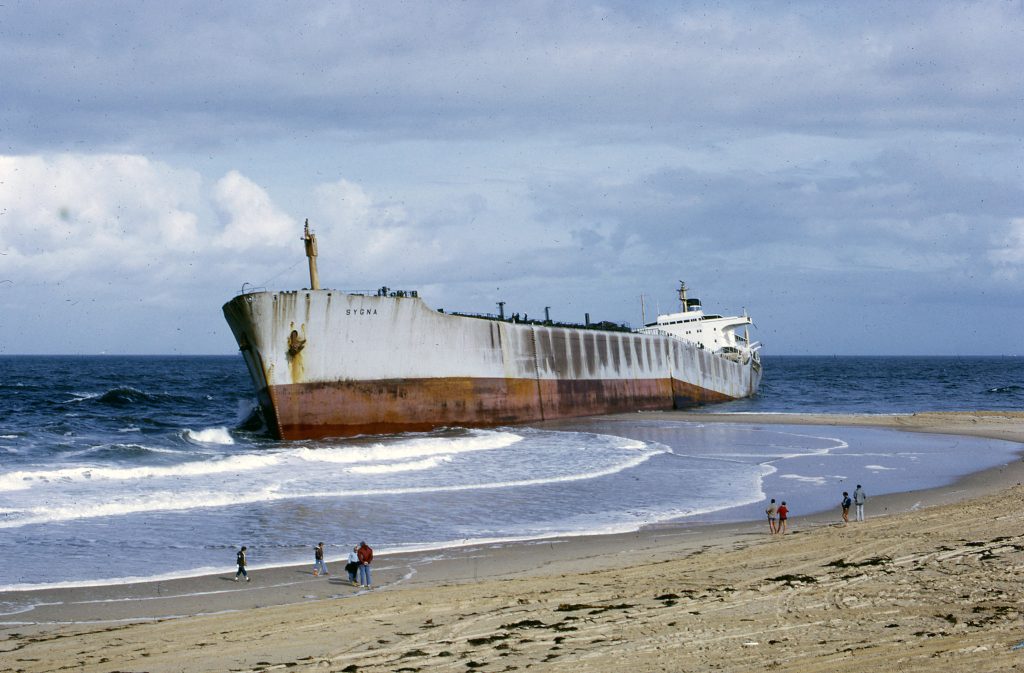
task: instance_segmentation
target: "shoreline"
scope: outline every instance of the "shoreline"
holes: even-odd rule
[[[628,424],[638,421],[663,420],[691,423],[716,423],[742,425],[781,425],[831,427],[867,427],[879,429],[980,437],[1021,443],[1016,455],[1024,457],[1024,433],[1009,432],[1002,426],[979,426],[973,422],[965,430],[953,426],[956,416],[1000,418],[1011,412],[931,412],[911,415],[897,414],[723,413],[685,410],[624,413],[590,417],[563,419],[533,424],[529,427],[563,430],[578,430],[578,422],[590,420]],[[376,553],[377,560],[392,559],[397,564],[420,566],[432,557],[458,557],[464,550],[505,549],[518,545],[562,544],[585,539],[604,540],[635,536],[649,530],[712,531],[765,522],[744,512],[740,518],[721,519],[716,515],[739,507],[732,505],[723,509],[687,515],[683,518],[646,523],[625,530],[555,533],[541,537],[518,537],[487,539],[458,540]],[[72,591],[85,591],[132,585],[174,586],[205,578],[222,577],[226,573],[224,565],[143,577],[117,577],[41,585],[18,585],[0,588],[0,606],[4,596]],[[915,494],[926,494],[937,496],[975,475],[984,475],[1003,466],[996,466],[956,477],[951,483],[937,486],[870,496],[873,505],[883,504],[882,513],[911,507],[903,502]],[[821,525],[835,522],[835,507],[813,509],[793,515],[792,520]],[[265,575],[289,571],[300,572],[312,563],[302,562],[283,562],[250,566],[250,571]],[[344,561],[340,557],[327,561],[331,565],[344,566]],[[7,621],[0,609],[0,628]]]
[[[241,638],[241,632],[282,620],[290,626],[272,629],[284,638],[277,649],[288,650],[288,639],[307,629],[309,607],[342,612],[414,604],[417,620],[472,611],[468,600],[500,603],[507,614],[522,598],[518,592],[573,594],[575,586],[614,597],[626,590],[593,579],[631,576],[649,595],[658,590],[651,582],[663,572],[725,573],[721,564],[737,566],[761,562],[771,566],[783,549],[805,547],[810,539],[822,537],[839,546],[847,538],[857,538],[865,549],[873,549],[880,531],[894,529],[895,540],[917,536],[916,519],[954,520],[961,510],[977,509],[994,500],[994,511],[1004,511],[1010,498],[1019,500],[1024,474],[1024,463],[1019,458],[1007,464],[962,476],[949,486],[870,497],[866,523],[837,526],[835,510],[795,516],[795,528],[789,536],[768,536],[763,521],[706,524],[677,522],[650,525],[633,532],[488,544],[379,556],[374,563],[374,576],[385,588],[363,593],[346,584],[341,562],[333,562],[329,579],[311,577],[309,564],[253,571],[254,582],[236,586],[229,573],[153,582],[0,593],[0,604],[34,603],[33,609],[0,616],[0,652],[31,649],[37,662],[18,664],[25,671],[55,670],[44,663],[57,661],[25,640],[43,643],[58,635],[62,641],[110,645],[115,636],[95,631],[154,628],[166,629],[172,642],[194,629],[207,633],[218,628]],[[687,411],[643,413],[640,418],[714,423],[867,426],[950,435],[960,434],[1024,443],[1024,412],[945,412],[884,416],[821,414],[728,414]],[[339,646],[326,639],[316,657],[327,657],[333,671]],[[148,656],[139,662],[149,670],[170,670],[171,657],[162,666]],[[613,421],[637,420],[637,413],[601,417]],[[728,561],[703,567],[706,558],[719,556]],[[85,660],[82,670],[104,670],[96,666]],[[954,535],[967,536],[975,533],[967,527]],[[745,578],[742,573],[729,580],[737,585]],[[373,659],[369,644],[361,656]],[[393,624],[400,620],[392,611],[388,618]],[[710,612],[713,606],[705,604],[699,612]],[[557,654],[565,666],[571,659]],[[956,542],[943,538],[945,547]],[[523,615],[536,612],[523,607]]]

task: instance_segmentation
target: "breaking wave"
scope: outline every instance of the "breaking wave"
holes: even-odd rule
[[[226,427],[219,427],[217,428],[210,428],[199,431],[194,431],[190,429],[186,429],[183,434],[185,438],[191,441],[203,444],[233,445],[235,442]]]
[[[25,490],[39,485],[68,484],[76,482],[123,481],[173,477],[193,477],[254,470],[271,466],[280,462],[280,457],[273,455],[251,454],[204,461],[194,461],[168,467],[135,467],[127,468],[93,467],[88,466],[37,471],[23,470],[0,474],[0,492],[7,491]]]

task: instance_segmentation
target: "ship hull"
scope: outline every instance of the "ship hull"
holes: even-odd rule
[[[627,411],[669,409],[740,398],[756,393],[760,378],[759,362],[734,362],[672,337],[524,324],[444,314],[431,310],[418,298],[357,295],[325,290],[294,292],[259,292],[238,296],[223,308],[249,370],[269,429],[283,440],[426,430],[443,426],[488,426]]]

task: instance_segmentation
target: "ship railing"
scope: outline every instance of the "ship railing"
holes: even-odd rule
[[[604,321],[585,323],[575,323],[529,318],[527,314],[512,313],[503,316],[489,313],[473,313],[457,311],[449,311],[448,315],[473,318],[514,324],[596,331],[624,332],[631,333],[635,331],[628,323],[616,323],[609,321]],[[441,313],[445,313],[444,309],[437,309]]]
[[[447,314],[454,316],[476,318],[496,321],[505,320],[507,321],[511,319],[502,317],[497,314],[485,313],[476,313],[456,311],[452,311]],[[438,312],[445,312],[444,309],[438,309]]]
[[[236,296],[240,296],[248,294],[258,293],[263,292],[267,292],[268,288],[264,286],[256,286],[246,282],[242,284],[241,288],[236,294]]]
[[[667,337],[695,347],[702,350],[705,349],[704,344],[698,341],[686,338],[686,337],[678,335],[659,328],[654,328],[646,327],[633,330],[634,333]]]
[[[752,360],[759,365],[760,360],[759,353],[760,343],[754,343],[752,345],[738,348],[729,346],[724,347],[718,350],[716,354],[733,361],[746,365]]]
[[[418,290],[399,290],[385,287],[375,289],[367,290],[366,289],[350,290],[345,289],[336,291],[346,295],[357,296],[386,297],[399,298],[414,298],[418,297]]]
[[[324,287],[323,290],[338,292],[348,295],[357,296],[382,296],[404,298],[414,298],[418,297],[418,290],[397,290],[389,288],[381,288],[370,290],[330,290]],[[268,288],[264,286],[258,286],[247,283],[243,283],[242,288],[235,294],[238,296],[263,292],[269,292]],[[295,292],[295,290],[285,290],[284,292]],[[308,288],[303,288],[304,291],[308,291]]]
[[[644,327],[634,330],[635,333],[642,334],[663,336],[675,338],[679,338],[678,336],[662,329],[649,327]]]

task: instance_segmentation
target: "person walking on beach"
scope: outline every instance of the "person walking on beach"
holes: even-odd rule
[[[373,559],[373,550],[364,541],[359,544],[357,555],[359,563],[359,579],[360,585],[367,588],[371,588],[372,578],[370,565]]]
[[[852,503],[852,500],[849,495],[845,490],[841,502],[842,517],[844,524],[848,523],[849,519],[849,510]]]
[[[354,586],[359,586],[357,579],[357,573],[359,572],[360,562],[358,553],[359,551],[359,545],[353,547],[352,551],[349,553],[345,569],[347,571],[350,583]]]
[[[786,501],[782,501],[777,510],[778,518],[778,526],[777,531],[781,534],[785,534],[787,529],[788,512],[789,512]]]
[[[856,507],[856,521],[862,522],[865,520],[864,515],[864,505],[866,501],[866,495],[861,485],[859,483],[854,491],[853,500]]]
[[[324,559],[324,543],[320,542],[315,548],[315,560],[313,572],[313,576],[317,576],[321,571],[325,576],[329,575]]]
[[[770,504],[766,510],[767,517],[771,534],[775,534],[778,530],[777,519],[777,508],[775,499],[774,498],[770,500]]]
[[[236,555],[237,569],[234,581],[238,581],[240,576],[245,577],[246,583],[250,581],[246,568],[247,563],[246,554],[247,548],[246,546],[242,546]]]

